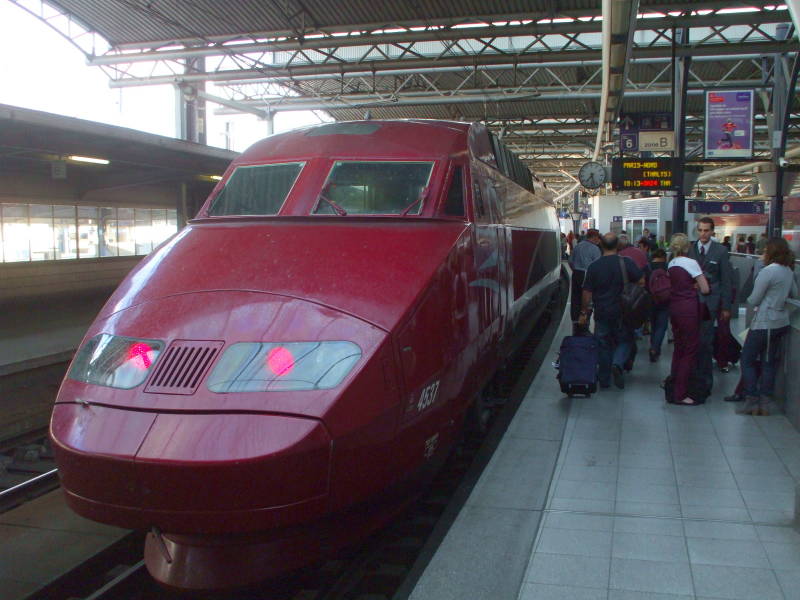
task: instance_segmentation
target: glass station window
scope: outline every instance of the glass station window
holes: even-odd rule
[[[5,262],[20,262],[143,255],[177,232],[177,211],[172,209],[144,209],[65,205],[0,203],[0,261]]]
[[[434,162],[405,162],[371,161],[367,162],[337,161],[333,166],[315,207],[314,214],[367,214],[376,215],[399,214],[420,214],[422,210],[423,196],[433,169]]]
[[[83,258],[98,257],[99,248],[98,207],[86,207],[82,206],[77,208],[78,216],[78,247],[79,257]]]
[[[73,259],[78,257],[77,253],[78,239],[76,217],[76,206],[67,206],[57,205],[53,207],[53,233],[55,240],[54,254],[53,259]]]
[[[305,163],[281,163],[237,167],[222,189],[213,201],[208,212],[209,216],[244,215],[277,215],[288,195]]]
[[[167,211],[164,209],[152,209],[151,213],[152,223],[153,248],[172,235],[176,231],[176,227],[173,223],[172,230],[169,229],[170,226],[167,220]]]
[[[117,227],[116,208],[111,208],[101,207],[99,210],[99,230],[100,252],[100,257],[118,256],[117,235]]]
[[[117,211],[118,218],[117,223],[117,231],[118,255],[123,256],[128,256],[135,255],[135,248],[134,209],[128,208],[118,208]]]
[[[30,239],[28,233],[29,224],[27,204],[7,204],[2,206],[4,257],[5,262],[30,261]]]
[[[135,246],[135,255],[147,255],[152,249],[152,211],[149,209],[135,209],[135,228],[134,232]]]
[[[51,260],[55,258],[54,240],[53,231],[53,206],[47,205],[30,205],[30,219],[28,233],[30,244],[30,252],[31,260],[35,261],[44,260]]]

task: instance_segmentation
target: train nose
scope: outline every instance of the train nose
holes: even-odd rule
[[[331,441],[323,425],[318,420],[280,415],[256,414],[154,414],[94,405],[58,404],[55,409],[51,431],[59,463],[63,488],[73,509],[88,517],[126,527],[150,527],[154,525],[170,531],[233,531],[250,528],[257,522],[266,527],[293,522],[293,514],[323,506],[327,496]],[[215,519],[207,519],[208,511],[214,511]]]

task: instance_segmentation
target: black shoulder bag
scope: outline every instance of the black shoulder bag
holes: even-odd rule
[[[623,289],[620,297],[622,312],[622,321],[624,325],[632,329],[636,329],[642,326],[649,317],[652,304],[652,299],[649,293],[643,286],[639,286],[636,282],[629,281],[624,258],[619,256],[623,279]]]

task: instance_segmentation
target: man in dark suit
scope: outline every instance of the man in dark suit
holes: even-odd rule
[[[708,310],[707,318],[701,322],[700,345],[698,349],[696,374],[700,375],[709,394],[713,385],[713,344],[715,320],[725,321],[730,319],[733,283],[731,266],[728,251],[725,246],[712,239],[714,231],[714,220],[709,217],[703,217],[698,221],[697,228],[698,240],[691,245],[689,257],[698,261],[711,288],[709,295],[700,295],[700,300]]]

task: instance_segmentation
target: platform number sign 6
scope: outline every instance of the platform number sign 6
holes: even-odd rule
[[[418,412],[421,412],[433,404],[437,397],[439,385],[439,380],[437,380],[427,386],[421,391],[419,399],[417,403],[417,408]]]

